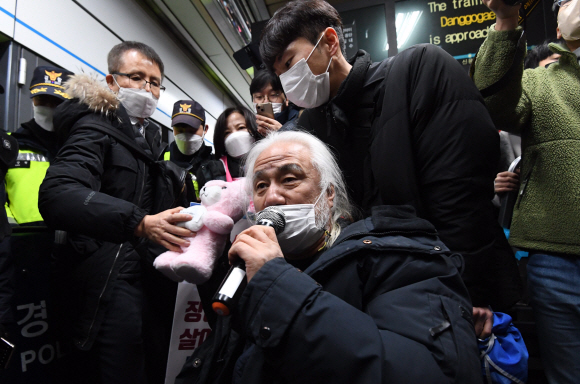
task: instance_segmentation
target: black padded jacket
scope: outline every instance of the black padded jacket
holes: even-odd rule
[[[406,204],[414,206],[419,217],[427,219],[436,227],[441,239],[452,251],[463,254],[467,263],[464,278],[475,306],[492,305],[496,310],[507,309],[519,299],[521,287],[515,259],[496,219],[491,201],[493,197],[493,182],[499,157],[499,138],[480,94],[461,66],[446,52],[432,44],[416,45],[380,63],[372,63],[368,53],[361,51],[351,60],[352,70],[340,87],[336,96],[323,106],[303,111],[297,125],[310,131],[333,148],[343,171],[353,199],[368,215],[370,207],[385,204]]]

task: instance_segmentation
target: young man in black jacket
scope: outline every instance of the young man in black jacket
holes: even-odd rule
[[[323,0],[292,1],[276,12],[264,29],[260,46],[262,58],[267,68],[279,75],[288,100],[306,109],[296,125],[313,133],[334,149],[354,202],[368,214],[371,207],[383,204],[408,204],[414,206],[419,216],[434,224],[443,242],[454,252],[462,253],[466,261],[464,278],[475,307],[485,307],[491,304],[495,309],[507,309],[518,300],[520,287],[518,269],[506,239],[495,219],[491,202],[493,195],[492,183],[499,155],[499,139],[479,92],[456,60],[439,48],[431,45],[417,45],[379,63],[372,63],[370,55],[361,50],[348,61],[343,54],[344,41],[340,16],[336,10]],[[483,321],[478,323],[479,334],[491,331],[491,312],[482,308],[473,312]],[[485,321],[486,331],[481,333]]]
[[[58,324],[75,346],[61,359],[62,369],[58,382],[145,383],[142,324],[143,289],[142,263],[151,262],[149,250],[153,249],[144,238],[180,253],[180,245],[189,245],[182,237],[193,235],[190,231],[176,226],[177,222],[189,220],[192,216],[178,213],[182,208],[169,209],[174,198],[172,189],[161,188],[166,180],[152,175],[168,173],[170,163],[160,161],[167,145],[161,141],[160,128],[146,119],[153,114],[162,90],[163,62],[151,48],[141,43],[128,41],[115,46],[108,55],[109,74],[105,77],[109,87],[103,87],[97,78],[87,75],[73,75],[64,88],[73,99],[61,104],[55,112],[54,123],[57,130],[68,133],[66,140],[48,170],[39,192],[39,209],[48,226],[65,232],[54,252],[54,277],[51,287],[58,302]]]
[[[351,217],[351,207],[342,175],[330,151],[320,140],[305,132],[275,132],[256,144],[247,157],[247,180],[257,212],[269,207],[283,212],[287,224],[277,235],[272,227],[255,225],[239,234],[229,250],[229,259],[233,262],[240,258],[245,262],[248,284],[230,316],[220,316],[215,323],[210,319],[212,334],[193,354],[176,380],[176,384],[197,383],[295,383],[308,384],[331,383],[481,383],[481,373],[468,293],[460,277],[461,256],[449,254],[432,224],[415,216],[411,206],[390,206],[374,207],[371,217],[342,228]],[[218,266],[209,282],[199,287],[203,302],[215,292],[215,283],[221,281],[223,273]]]

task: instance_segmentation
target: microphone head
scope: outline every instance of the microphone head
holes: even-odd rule
[[[283,211],[279,208],[275,206],[269,206],[264,209],[257,214],[257,225],[261,225],[273,227],[277,236],[279,234],[284,230],[285,226],[285,216]]]

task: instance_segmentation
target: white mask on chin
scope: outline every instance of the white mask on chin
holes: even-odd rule
[[[146,89],[128,88],[120,87],[117,82],[114,76],[113,77],[115,82],[119,87],[117,97],[125,108],[129,116],[140,118],[148,118],[152,116],[156,108],[158,100],[152,93],[145,90]]]
[[[226,151],[231,157],[238,158],[248,153],[252,146],[255,141],[249,132],[240,130],[232,133],[226,138],[224,143]]]
[[[307,63],[308,60],[324,36],[324,32],[306,59],[302,58],[286,72],[280,76],[280,78],[284,91],[288,100],[300,107],[307,108],[314,108],[324,104],[329,100],[330,90],[329,74],[328,70],[332,61],[332,56],[325,72],[315,76]]]
[[[53,132],[54,130],[53,120],[54,108],[43,106],[37,106],[33,105],[34,115],[34,119],[36,123],[46,131]]]
[[[205,130],[202,137],[198,135],[193,133],[182,133],[175,135],[175,139],[176,145],[181,153],[185,155],[192,155],[198,151],[201,147],[203,143],[203,139],[205,135]]]
[[[573,41],[580,40],[580,0],[572,0],[569,5],[564,8],[559,10],[558,17],[558,27],[563,38],[567,41]]]
[[[316,223],[316,206],[323,194],[320,194],[314,204],[303,204],[281,205],[276,207],[283,211],[285,219],[285,226],[283,231],[277,235],[277,239],[283,254],[297,256],[306,251],[319,241],[324,234],[325,230],[322,223]]]

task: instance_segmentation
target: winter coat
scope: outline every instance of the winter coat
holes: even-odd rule
[[[133,234],[136,227],[150,211],[156,195],[151,182],[149,160],[161,160],[166,145],[162,142],[158,127],[151,123],[147,128],[145,138],[132,126],[128,115],[116,97],[108,88],[102,87],[99,81],[87,75],[75,75],[66,84],[68,94],[74,98],[64,102],[55,110],[54,123],[57,131],[69,133],[56,158],[49,168],[39,194],[39,209],[48,226],[58,230],[66,231],[68,239],[66,243],[55,248],[55,292],[62,305],[59,321],[62,328],[68,330],[77,348],[89,350],[96,337],[108,303],[111,299],[111,289],[122,267],[139,265],[140,256],[134,248],[147,249],[147,242],[138,239]],[[118,139],[90,126],[97,124],[106,126],[140,146],[142,153],[137,155]],[[135,270],[130,267],[128,273]]]
[[[438,238],[434,227],[428,221],[415,217],[413,207],[374,207],[372,216],[347,227],[329,250],[325,251],[303,273],[280,257],[267,262],[255,275],[247,286],[233,316],[219,318],[210,336],[193,354],[176,380],[176,384],[193,383],[426,383],[481,383],[481,376],[475,335],[471,318],[471,304],[457,268],[461,263],[460,255],[449,256],[449,251]]]
[[[519,61],[514,63],[515,73],[506,81],[504,89],[484,99],[497,128],[522,135],[522,162],[519,196],[514,209],[509,242],[517,247],[549,253],[560,253],[580,255],[580,169],[578,160],[580,152],[580,105],[578,98],[580,91],[580,67],[575,54],[556,44],[550,44],[551,52],[561,54],[559,61],[545,68],[523,69],[523,54]],[[488,36],[480,48],[473,70],[473,79],[478,88],[483,89],[497,82],[511,66],[517,50],[525,50],[525,40],[522,36],[522,27],[512,31],[496,31],[493,24],[489,29]]]
[[[164,160],[170,160],[186,170],[191,174],[195,176],[195,180],[197,184],[197,191],[201,190],[206,183],[211,180],[226,180],[225,171],[223,164],[219,160],[215,160],[215,156],[211,153],[213,149],[203,143],[201,147],[197,152],[190,156],[182,154],[174,141],[169,145],[168,150],[164,156]],[[188,198],[190,201],[197,201],[197,194],[190,193],[189,189],[194,188],[193,183],[188,181]]]
[[[360,51],[351,60],[352,70],[340,86],[337,94],[326,105],[304,111],[297,125],[309,130],[334,149],[354,201],[366,211],[373,206],[384,204],[406,204],[414,206],[418,215],[434,224],[442,241],[453,251],[463,255],[466,263],[464,278],[475,306],[488,306],[505,309],[516,303],[520,296],[519,274],[509,246],[497,221],[491,201],[494,195],[493,186],[499,154],[499,138],[479,93],[456,60],[436,46],[425,44],[414,46],[383,62],[373,63],[366,52]]]

